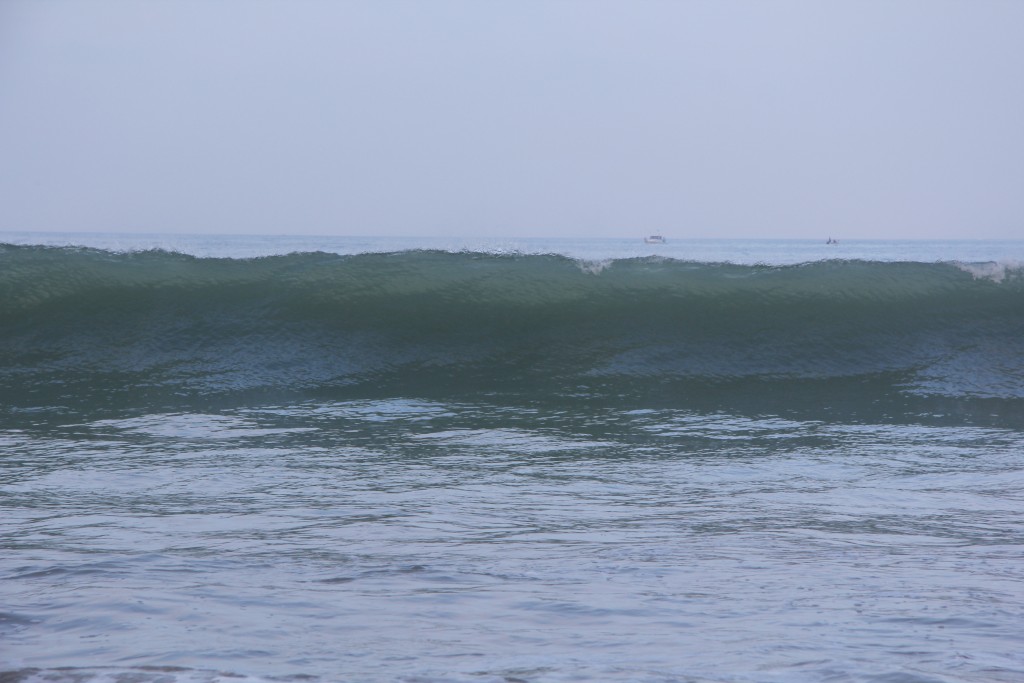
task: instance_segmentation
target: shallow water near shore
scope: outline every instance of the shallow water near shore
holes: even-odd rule
[[[920,261],[892,258],[803,258],[820,245],[771,245],[788,258],[689,259],[590,242],[501,253],[378,243],[331,251],[311,237],[300,247],[236,242],[237,255],[207,253],[231,242],[210,240],[206,252],[121,250],[107,243],[74,248],[10,243],[1,251],[0,356],[0,670],[4,681],[171,683],[232,680],[451,681],[981,682],[1024,679],[1024,523],[1024,289],[1016,253],[1004,244],[928,245],[934,251],[959,248],[963,258]]]

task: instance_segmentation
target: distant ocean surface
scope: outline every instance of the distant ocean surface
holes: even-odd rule
[[[576,681],[734,683],[931,683],[1024,681],[1024,241],[872,241],[670,240],[440,239],[0,233],[0,682],[5,683],[208,683],[233,681],[535,683]]]

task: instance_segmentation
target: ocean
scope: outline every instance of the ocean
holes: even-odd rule
[[[0,679],[1,683],[456,682],[931,683],[1024,681],[1024,242],[697,240],[447,239],[2,233],[0,237]]]

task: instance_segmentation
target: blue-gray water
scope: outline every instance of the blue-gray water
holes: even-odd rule
[[[685,241],[469,241],[317,238],[0,235],[0,477],[0,680],[143,683],[310,677],[324,681],[503,681],[930,682],[1024,681],[1024,242],[853,243]]]

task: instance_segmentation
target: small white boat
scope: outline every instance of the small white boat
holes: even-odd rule
[[[651,235],[644,238],[644,242],[648,244],[663,244],[666,242],[665,238],[661,235]]]

